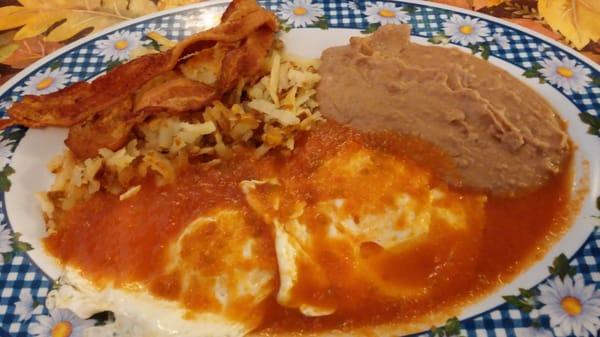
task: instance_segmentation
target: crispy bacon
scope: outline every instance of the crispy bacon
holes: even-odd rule
[[[73,126],[69,128],[69,133],[65,143],[77,157],[86,158],[96,155],[98,150],[102,148],[108,148],[115,151],[126,143],[132,128],[140,121],[135,119],[145,117],[140,114],[132,115],[133,97],[125,97],[125,98],[100,112],[89,119]]]
[[[166,79],[160,84],[150,87],[142,93],[139,93],[135,100],[134,111],[141,111],[146,109],[163,110],[170,111],[175,113],[198,110],[204,107],[217,97],[217,89],[213,87],[187,78],[181,75],[176,76]]]
[[[169,59],[169,53],[149,55],[135,59],[114,69],[106,74],[97,78],[91,83],[79,82],[59,91],[47,95],[37,96],[29,95],[24,97],[21,101],[14,104],[8,111],[9,116],[19,124],[29,127],[35,128],[47,126],[61,126],[68,127],[84,121],[97,113],[106,109],[138,89],[146,82],[161,73],[160,66]]]
[[[235,87],[240,78],[251,78],[258,75],[262,65],[262,61],[267,54],[268,50],[272,44],[275,36],[269,28],[263,27],[250,34],[242,46],[229,52],[223,59],[221,75],[219,79],[218,85],[223,92],[229,91]]]
[[[211,29],[191,36],[180,42],[172,49],[163,53],[146,55],[119,66],[90,82],[80,82],[54,93],[41,96],[26,96],[7,111],[11,119],[0,122],[0,128],[16,124],[34,128],[49,126],[70,127],[69,137],[66,141],[67,146],[79,157],[85,158],[96,154],[98,149],[105,147],[114,150],[124,145],[132,128],[152,114],[178,114],[183,112],[200,110],[235,87],[240,80],[251,80],[259,75],[265,57],[272,44],[277,27],[277,21],[274,15],[261,7],[253,0],[234,0],[224,13],[221,24]],[[213,81],[202,81],[188,76],[185,68],[187,61],[191,67],[216,71]]]

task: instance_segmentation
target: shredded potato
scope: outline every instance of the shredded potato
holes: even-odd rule
[[[308,130],[322,119],[315,96],[315,87],[319,80],[318,70],[318,60],[303,59],[273,50],[265,65],[265,75],[252,84],[247,84],[243,81],[232,91],[224,102],[216,101],[195,117],[184,119],[177,117],[159,117],[151,119],[137,126],[129,143],[116,151],[101,149],[96,157],[80,161],[68,150],[50,163],[49,168],[56,176],[50,191],[38,194],[47,223],[52,228],[54,213],[69,209],[82,200],[101,190],[114,194],[121,200],[126,200],[140,191],[140,182],[147,177],[152,177],[158,185],[173,183],[178,173],[191,165],[214,166],[231,157],[241,148],[254,148],[254,156],[261,157],[273,150],[290,151],[294,149],[294,135],[299,131]]]
[[[288,110],[278,109],[276,103],[271,103],[265,100],[260,99],[256,99],[248,103],[249,107],[265,114],[268,119],[274,119],[283,125],[294,125],[299,123],[301,121],[295,115],[293,109],[292,111]]]
[[[275,52],[272,59],[272,64],[269,82],[269,91],[270,97],[275,104],[275,105],[279,105],[279,95],[278,97],[281,63],[281,59],[279,53]]]
[[[130,198],[137,194],[141,189],[141,185],[137,185],[132,187],[125,192],[123,193],[119,196],[119,200],[125,200]]]

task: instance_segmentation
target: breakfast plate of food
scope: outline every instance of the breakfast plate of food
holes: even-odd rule
[[[127,22],[81,40],[38,61],[0,88],[0,190],[0,323],[0,336],[118,337],[322,336],[598,336],[600,323],[600,67],[589,59],[535,33],[484,15],[420,1],[296,1],[215,0],[162,12]]]

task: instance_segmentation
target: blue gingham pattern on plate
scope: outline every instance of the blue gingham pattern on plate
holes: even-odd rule
[[[17,253],[11,260],[0,265],[0,336],[28,336],[27,330],[32,319],[22,322],[18,321],[14,311],[15,305],[22,291],[30,291],[36,301],[43,302],[53,282],[36,267],[25,253]],[[600,73],[593,68],[580,62],[577,57],[539,39],[507,26],[485,19],[479,19],[486,22],[492,33],[498,33],[508,38],[510,48],[502,48],[496,45],[490,45],[491,56],[501,59],[526,70],[543,60],[551,57],[576,59],[582,65],[591,71],[591,76],[600,80]],[[524,329],[531,326],[532,320],[529,315],[512,307],[506,303],[488,311],[462,321],[462,334],[470,337],[479,336],[522,336]],[[218,17],[225,7],[223,3],[200,8],[187,8],[172,14],[161,15],[121,29],[132,32],[142,32],[151,25],[166,32],[168,38],[179,40],[196,32],[205,29],[210,22],[207,17]],[[89,41],[80,46],[59,55],[33,71],[30,75],[45,71],[47,68],[66,67],[70,73],[69,83],[89,79],[101,74],[108,65],[97,51],[94,43],[107,37],[108,33]],[[368,29],[369,24],[364,13],[368,6],[376,2],[350,1],[312,1],[323,8],[327,25],[332,28]],[[409,14],[408,22],[413,26],[413,35],[430,38],[443,31],[443,23],[456,13],[449,10],[399,1],[393,3]],[[572,258],[571,263],[584,278],[587,284],[600,283],[600,230],[596,229],[586,242]],[[564,94],[577,108],[600,119],[600,87],[596,84],[592,84],[582,91]],[[19,100],[22,93],[16,89],[25,85],[28,78],[26,77],[10,88],[0,98],[0,112],[8,107],[10,103]],[[261,1],[265,7],[276,12],[280,7],[282,1]],[[1,223],[7,223],[3,196],[0,205],[0,213],[4,215]],[[547,318],[541,318],[542,326],[548,327],[549,323]],[[415,336],[425,336],[430,333],[422,333]]]

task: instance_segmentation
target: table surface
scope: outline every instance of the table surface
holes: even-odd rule
[[[91,33],[128,19],[201,0],[5,0],[0,0],[0,85],[33,62],[53,51]],[[498,17],[536,31],[571,47],[600,64],[600,0],[433,0],[436,2],[473,10]],[[86,22],[82,25],[74,24],[68,25],[72,23]]]

